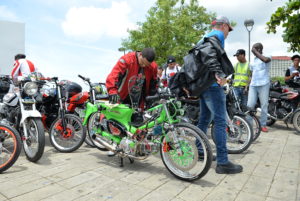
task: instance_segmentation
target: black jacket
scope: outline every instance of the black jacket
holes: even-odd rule
[[[215,73],[217,73],[221,76],[224,77],[234,73],[234,69],[224,49],[222,48],[221,43],[217,37],[213,36],[212,37],[204,38],[202,42],[189,51],[188,55],[184,57],[184,66],[177,77],[177,83],[182,87],[186,87],[189,91],[191,96],[200,96],[203,91],[205,90],[215,82],[216,82]]]

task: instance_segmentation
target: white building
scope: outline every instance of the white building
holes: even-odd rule
[[[286,70],[293,64],[291,60],[291,57],[285,56],[272,56],[272,59],[270,71],[270,76],[273,77],[285,77]]]
[[[14,60],[14,56],[19,53],[25,53],[25,25],[24,23],[5,21],[0,20],[0,74],[10,74],[13,66]]]

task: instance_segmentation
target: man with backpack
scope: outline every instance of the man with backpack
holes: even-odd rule
[[[236,165],[228,160],[228,154],[226,144],[226,129],[227,125],[226,120],[226,100],[224,91],[222,87],[227,81],[226,77],[234,72],[233,66],[228,58],[224,49],[225,40],[228,36],[229,32],[233,30],[228,19],[222,15],[212,21],[212,31],[205,35],[184,59],[184,66],[183,71],[179,73],[178,80],[181,81],[181,85],[188,96],[196,96],[200,97],[200,116],[198,126],[204,133],[207,133],[207,128],[213,119],[215,124],[214,129],[217,153],[217,159],[216,173],[221,174],[233,174],[242,172],[243,169],[241,165]],[[200,144],[196,142],[199,152],[199,160],[203,160],[203,150]]]

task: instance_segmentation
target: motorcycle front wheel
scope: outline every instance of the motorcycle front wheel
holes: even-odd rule
[[[165,166],[171,174],[180,179],[186,181],[193,181],[202,178],[209,171],[212,161],[212,150],[209,142],[206,135],[197,127],[191,124],[187,123],[177,123],[173,129],[168,130],[166,134],[162,139],[160,151],[161,157],[163,162]]]
[[[20,137],[20,134],[13,128],[6,125],[1,124],[0,127],[0,173],[1,173],[11,167],[17,160],[20,154],[22,145]]]
[[[37,162],[42,156],[44,152],[45,143],[45,139],[44,128],[42,122],[40,118],[29,118],[25,120],[28,138],[23,141],[23,145],[25,153],[26,156],[29,161],[33,162]]]
[[[62,121],[61,117],[58,118],[53,122],[49,131],[49,133],[50,141],[53,147],[60,152],[67,153],[72,152],[76,150],[81,146],[84,141],[86,136],[86,132],[85,128],[82,124],[82,123],[81,119],[77,116],[73,114],[67,114],[64,116],[66,124],[66,128],[64,129],[62,125]]]

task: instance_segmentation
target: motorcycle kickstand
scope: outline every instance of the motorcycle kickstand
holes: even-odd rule
[[[129,157],[128,158],[131,164],[135,163],[134,162],[134,159],[133,159]]]
[[[120,167],[124,167],[124,162],[123,157],[119,156],[120,160]]]

